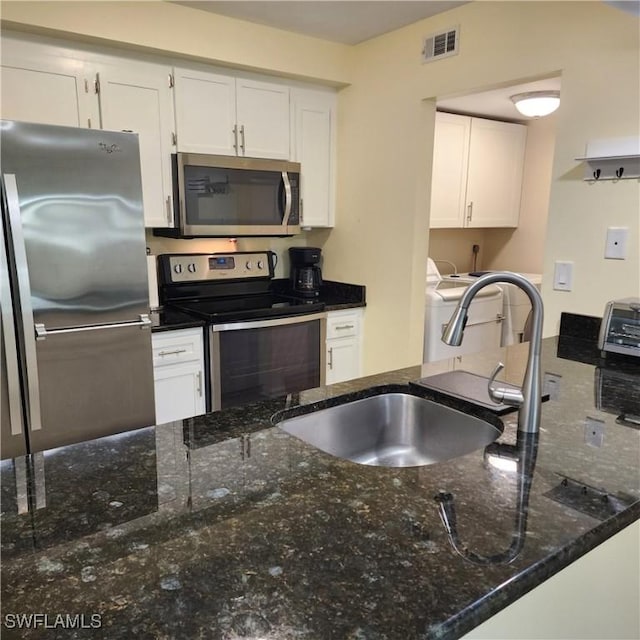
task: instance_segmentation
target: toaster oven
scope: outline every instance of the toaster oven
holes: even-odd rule
[[[627,298],[611,301],[607,303],[601,325],[599,337],[599,347],[602,351],[635,356],[640,356],[640,298]]]

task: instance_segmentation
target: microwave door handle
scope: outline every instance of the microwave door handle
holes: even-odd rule
[[[292,196],[290,180],[287,172],[282,172],[282,179],[284,187],[285,199],[285,204],[283,220],[283,226],[287,226],[290,218],[292,206]]]
[[[26,370],[29,423],[29,428],[33,431],[42,429],[39,385],[39,381],[34,323],[29,274],[16,179],[15,174],[5,174],[4,178],[10,234],[17,273],[17,301],[21,308]]]

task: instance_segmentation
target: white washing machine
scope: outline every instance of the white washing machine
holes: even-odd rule
[[[500,283],[498,286],[503,290],[503,308],[502,312],[504,319],[502,330],[501,345],[506,346],[522,342],[526,320],[531,309],[531,304],[527,295],[518,286],[507,283]],[[456,286],[461,283],[469,284],[477,280],[478,276],[473,276],[468,273],[462,273],[455,276],[451,275],[443,277],[443,281]],[[535,273],[518,273],[527,279],[540,290],[542,282],[542,275]],[[491,273],[489,271],[477,273]]]
[[[441,337],[444,326],[448,323],[467,285],[442,278],[434,262],[429,257],[427,272],[425,317],[425,334],[423,354],[423,362],[429,362],[500,347],[502,330],[503,292],[499,286],[490,285],[481,290],[474,298],[470,306],[462,344],[458,347],[449,346],[442,342]]]

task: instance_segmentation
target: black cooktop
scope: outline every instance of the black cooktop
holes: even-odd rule
[[[216,324],[240,321],[265,319],[315,313],[324,310],[325,304],[314,299],[304,299],[272,293],[266,293],[258,295],[237,296],[188,300],[170,303],[171,307],[205,320],[211,324]]]

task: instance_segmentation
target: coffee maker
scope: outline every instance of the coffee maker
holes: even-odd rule
[[[290,277],[293,294],[297,296],[312,298],[319,296],[322,279],[321,270],[318,264],[321,258],[321,249],[313,247],[289,247],[290,267]]]

